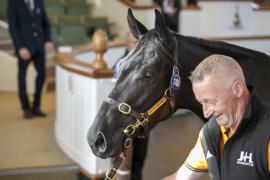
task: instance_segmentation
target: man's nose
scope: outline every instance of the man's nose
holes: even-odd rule
[[[205,118],[209,118],[213,113],[213,109],[212,111],[211,108],[207,105],[203,105],[203,113]]]

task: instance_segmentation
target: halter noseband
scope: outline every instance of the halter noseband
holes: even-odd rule
[[[174,57],[170,54],[167,51],[161,43],[160,47],[164,54],[165,54],[171,59],[175,62],[173,67],[172,74],[169,86],[169,88],[165,90],[164,94],[150,109],[145,112],[141,113],[139,113],[133,109],[130,105],[124,102],[119,102],[109,97],[108,97],[103,101],[114,106],[118,109],[118,111],[125,115],[129,115],[135,118],[136,122],[127,126],[123,131],[126,137],[124,144],[124,148],[126,149],[131,147],[133,140],[133,136],[138,128],[142,127],[143,129],[144,135],[146,135],[149,131],[149,127],[148,125],[150,121],[150,117],[166,103],[169,103],[169,107],[171,108],[171,112],[173,113],[175,107],[175,103],[173,98],[174,91],[178,89],[181,83],[181,79],[179,75],[179,70],[177,66],[178,50],[178,42],[174,36],[174,39],[176,43],[176,56]],[[107,171],[106,175],[105,180],[115,180],[117,174],[117,170],[120,165],[121,161],[121,159],[117,157],[114,163],[114,166]]]

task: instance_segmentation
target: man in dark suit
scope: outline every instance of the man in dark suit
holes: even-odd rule
[[[35,116],[43,117],[47,115],[40,110],[40,105],[42,89],[45,79],[45,52],[49,52],[53,50],[53,45],[51,39],[50,25],[46,14],[43,0],[9,0],[8,5],[7,13],[7,17],[9,25],[9,30],[15,47],[15,51],[18,58],[18,70],[19,68],[18,76],[19,96],[25,118],[30,118]],[[28,98],[26,88],[26,76],[27,68],[31,61],[33,61],[37,74],[35,86],[34,102],[31,107]]]
[[[152,0],[156,3],[161,7],[161,10],[163,14],[166,25],[168,26],[170,30],[177,32],[179,31],[179,13],[181,9],[181,5],[180,0]]]

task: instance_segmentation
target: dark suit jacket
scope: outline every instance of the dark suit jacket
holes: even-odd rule
[[[173,0],[174,6],[175,9],[176,7],[177,13],[181,10],[181,5],[180,0]],[[161,8],[162,12],[165,12],[163,11],[163,7],[162,3],[163,5],[163,0],[153,0],[153,2],[157,3]]]
[[[37,49],[43,52],[44,48],[44,43],[51,40],[50,25],[46,14],[43,0],[34,0],[34,4],[33,17],[30,13],[26,4],[24,0],[9,0],[7,11],[7,15],[9,26],[9,30],[17,53],[20,48],[25,47],[30,50],[32,55]]]

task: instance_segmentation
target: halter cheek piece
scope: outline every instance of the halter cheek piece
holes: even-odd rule
[[[142,127],[144,135],[148,134],[149,130],[149,126],[148,125],[149,121],[149,117],[151,116],[161,107],[168,101],[170,105],[173,112],[174,106],[174,104],[171,99],[169,93],[169,89],[167,89],[164,94],[162,98],[156,103],[147,111],[143,113],[139,113],[133,109],[132,108],[129,104],[125,103],[121,103],[111,98],[107,97],[105,100],[106,103],[111,104],[116,107],[117,107],[118,111],[125,115],[129,115],[135,118],[136,122],[127,126],[123,131],[126,137],[124,144],[124,148],[128,148],[131,146],[132,142],[132,138],[134,134],[138,128]]]
[[[135,133],[138,128],[142,128],[143,130],[143,134],[144,136],[148,134],[149,130],[149,126],[148,125],[150,121],[150,117],[166,103],[169,103],[170,109],[171,107],[171,112],[173,113],[175,107],[175,103],[173,98],[172,98],[175,90],[176,90],[180,87],[181,83],[181,79],[179,74],[179,70],[177,66],[177,62],[175,58],[170,54],[169,54],[162,44],[160,47],[164,54],[166,54],[169,58],[173,60],[175,64],[174,64],[170,81],[169,88],[165,90],[164,94],[159,101],[154,104],[150,109],[143,113],[139,113],[133,109],[132,108],[129,104],[123,102],[119,102],[109,97],[108,97],[103,101],[114,106],[118,109],[118,111],[125,115],[129,115],[135,118],[136,122],[127,126],[123,131],[125,135],[124,148],[126,149],[131,147]],[[106,175],[105,180],[115,180],[117,174],[117,170],[121,163],[121,158],[116,158],[114,162],[114,166],[107,171]],[[176,58],[178,57],[178,43],[176,39],[177,38],[174,38],[177,47],[175,52],[177,53]]]

